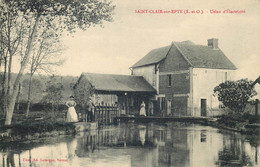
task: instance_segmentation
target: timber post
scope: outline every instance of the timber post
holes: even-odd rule
[[[256,99],[255,104],[255,116],[259,115],[258,114],[258,107],[259,101],[260,100]]]

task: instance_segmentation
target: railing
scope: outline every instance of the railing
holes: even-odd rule
[[[119,111],[117,106],[113,105],[97,105],[99,106],[95,106],[94,119],[94,120],[100,124],[112,124],[114,120],[115,117],[119,116]]]

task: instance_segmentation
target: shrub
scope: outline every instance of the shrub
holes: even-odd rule
[[[248,81],[247,79],[240,79],[242,80],[234,81],[227,81],[223,83],[220,84],[214,88],[214,94],[218,96],[218,100],[222,102],[224,106],[229,108],[230,109],[235,112],[241,113],[243,112],[247,102],[249,99],[250,98],[256,95],[256,92],[252,86],[252,81]]]

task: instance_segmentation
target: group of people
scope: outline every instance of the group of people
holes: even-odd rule
[[[79,122],[77,113],[75,109],[76,103],[74,99],[74,96],[70,96],[70,98],[65,104],[68,108],[66,115],[66,122]],[[94,120],[94,112],[95,106],[92,100],[90,98],[88,101],[87,108],[86,106],[87,111],[84,111],[83,116],[83,120],[87,122],[93,122]]]
[[[67,108],[68,106],[68,110],[66,116],[66,122],[79,122],[77,113],[75,109],[76,103],[74,99],[74,96],[70,96],[70,98],[66,103]],[[94,112],[95,106],[93,102],[90,98],[86,107],[87,111],[86,110],[83,114],[83,121],[89,122],[93,122],[94,120]],[[146,113],[145,104],[143,100],[140,106],[140,110],[139,115],[142,116],[153,115],[153,104],[151,101],[149,104],[148,113]]]

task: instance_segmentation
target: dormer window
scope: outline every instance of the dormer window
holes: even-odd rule
[[[172,76],[171,75],[167,75],[168,83],[168,87],[171,87],[172,85]]]

